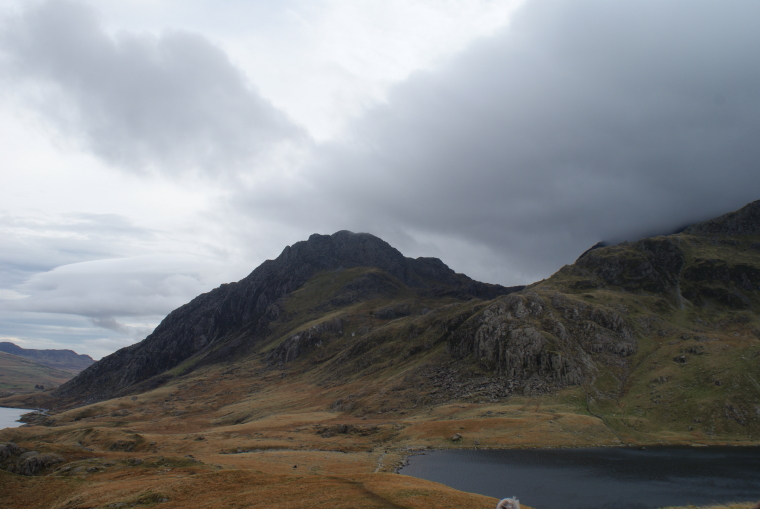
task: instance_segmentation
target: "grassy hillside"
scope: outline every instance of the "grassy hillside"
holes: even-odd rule
[[[760,236],[711,237],[688,235],[674,235],[595,250],[574,265],[565,267],[548,280],[534,286],[530,289],[549,300],[558,293],[582,306],[604,307],[620,313],[635,331],[637,349],[617,376],[598,376],[587,386],[596,390],[596,397],[590,397],[590,410],[604,416],[607,423],[630,440],[665,439],[700,439],[717,436],[754,440],[760,438],[760,322]],[[643,268],[646,255],[659,250],[673,249],[682,260],[672,273],[649,278]]]
[[[0,393],[17,392],[27,393],[35,390],[35,385],[41,385],[46,389],[54,388],[76,376],[76,372],[52,368],[15,355],[0,352]]]

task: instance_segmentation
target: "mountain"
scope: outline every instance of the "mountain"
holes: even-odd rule
[[[1,398],[0,406],[51,408],[47,414],[26,414],[30,426],[0,430],[0,484],[14,507],[117,507],[159,503],[174,507],[260,506],[265,507],[493,507],[498,501],[392,473],[409,456],[425,449],[682,445],[760,445],[760,262],[759,201],[742,209],[673,234],[613,245],[597,245],[545,280],[520,289],[477,283],[432,259],[409,260],[375,236],[344,232],[312,238],[285,249],[279,258],[264,263],[241,281],[218,288],[173,311],[147,339],[97,362],[52,393],[47,391]]]
[[[583,408],[619,431],[635,429],[644,436],[670,426],[719,434],[760,431],[760,388],[755,371],[760,333],[760,239],[757,220],[760,201],[738,211],[685,229],[682,233],[593,248],[549,278],[526,288],[483,284],[453,272],[437,259],[407,259],[385,242],[371,235],[339,232],[331,236],[315,235],[286,249],[276,260],[265,262],[242,281],[218,288],[173,311],[147,339],[99,361],[55,392],[62,405],[79,405],[122,395],[141,393],[216,366],[267,376],[273,370],[296,374],[299,381],[324,387],[378,384],[387,388],[333,403],[331,409],[358,415],[381,411],[407,412],[417,408],[454,401],[549,395],[576,388],[583,394]],[[251,413],[236,416],[245,422]]]
[[[62,350],[50,349],[46,350],[26,349],[20,347],[10,342],[0,342],[0,351],[29,359],[35,362],[52,368],[69,371],[73,374],[77,373],[90,366],[95,362],[90,356],[77,353],[71,350]]]
[[[106,357],[60,388],[57,394],[64,401],[98,401],[137,390],[137,384],[148,382],[143,387],[158,386],[166,380],[159,376],[193,357],[201,364],[215,363],[243,356],[262,341],[284,312],[282,301],[319,273],[327,271],[347,271],[352,268],[371,267],[380,270],[360,274],[344,286],[329,302],[321,303],[326,309],[346,306],[362,301],[402,293],[421,298],[465,300],[488,299],[520,290],[521,286],[509,288],[478,282],[455,272],[436,258],[407,258],[384,241],[370,234],[341,231],[331,235],[312,235],[308,240],[286,247],[278,258],[266,261],[240,282],[223,285],[194,299],[189,303],[171,312],[145,340]]]
[[[0,392],[29,392],[39,388],[50,389],[59,386],[73,377],[74,373],[49,367],[22,357],[0,351]]]

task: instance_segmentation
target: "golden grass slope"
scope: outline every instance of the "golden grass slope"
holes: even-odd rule
[[[567,389],[552,396],[514,397],[498,402],[459,402],[429,406],[404,414],[393,412],[357,416],[329,409],[334,398],[346,392],[368,391],[375,398],[386,398],[384,385],[350,384],[329,389],[294,377],[281,377],[279,371],[250,360],[236,373],[228,373],[229,367],[212,366],[145,393],[60,412],[44,425],[0,430],[0,442],[14,442],[27,449],[61,455],[66,461],[49,469],[39,477],[26,477],[0,472],[0,507],[72,509],[122,507],[194,507],[214,509],[247,507],[494,508],[496,499],[456,491],[441,485],[392,473],[411,452],[432,448],[511,447],[621,445],[617,432],[585,410],[586,400],[581,389]],[[707,436],[695,442],[707,444],[748,443]],[[695,443],[690,433],[668,436],[670,442]],[[654,435],[646,443],[658,442],[660,436]],[[240,415],[248,418],[234,425]],[[256,387],[256,380],[267,382]]]

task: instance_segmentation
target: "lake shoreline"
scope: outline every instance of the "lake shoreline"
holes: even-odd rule
[[[0,407],[0,429],[11,428],[17,428],[27,424],[21,420],[25,415],[36,412],[34,410],[30,411],[28,409],[15,407]]]

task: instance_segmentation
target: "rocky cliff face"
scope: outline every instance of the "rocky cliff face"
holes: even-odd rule
[[[499,299],[449,338],[448,349],[458,359],[471,355],[483,365],[513,380],[525,381],[537,376],[553,387],[577,385],[589,380],[596,373],[595,362],[601,362],[610,366],[617,366],[636,352],[637,346],[633,327],[622,317],[612,310],[601,306],[591,305],[557,294],[548,300],[531,291],[521,295],[512,295]]]
[[[277,259],[266,261],[240,282],[222,285],[170,313],[145,340],[106,357],[60,388],[56,396],[67,402],[91,402],[109,398],[129,390],[139,383],[161,384],[162,378],[148,380],[177,366],[192,356],[203,354],[207,363],[227,360],[246,351],[267,332],[269,324],[280,316],[280,299],[299,288],[314,275],[322,271],[356,267],[376,267],[415,291],[419,296],[488,299],[519,290],[523,287],[508,288],[474,281],[464,275],[455,273],[439,260],[432,258],[408,259],[384,241],[369,234],[342,231],[332,235],[312,235],[308,240],[286,247]],[[361,297],[362,284],[354,292],[348,291],[343,297],[348,302]],[[300,340],[293,339],[295,349],[309,341],[305,338]]]
[[[601,368],[621,380],[625,377],[631,360],[638,350],[638,333],[631,319],[610,307],[581,300],[558,292],[544,293],[526,291],[499,297],[491,302],[475,302],[447,305],[423,314],[415,313],[399,318],[390,318],[360,336],[343,339],[336,337],[337,324],[333,325],[331,333],[325,322],[291,336],[271,351],[267,360],[271,363],[287,364],[296,361],[321,345],[334,352],[323,356],[329,359],[323,370],[330,382],[344,380],[357,376],[368,376],[382,368],[403,365],[416,357],[431,355],[442,345],[449,361],[461,367],[471,365],[496,380],[495,384],[524,394],[538,394],[569,386],[593,383]],[[461,394],[459,387],[468,385],[465,378],[449,384],[452,394]]]
[[[600,390],[611,398],[623,390],[631,373],[639,361],[635,360],[643,341],[651,351],[652,343],[668,338],[668,347],[696,337],[706,341],[705,330],[712,330],[719,333],[733,323],[745,324],[751,329],[754,319],[746,311],[757,310],[760,305],[760,242],[760,201],[750,204],[738,211],[691,227],[681,234],[644,239],[612,246],[598,245],[584,253],[573,265],[564,267],[550,279],[522,292],[501,297],[483,309],[474,313],[446,337],[448,351],[455,359],[472,359],[496,375],[506,377],[516,387],[525,387],[527,393],[539,386],[547,390],[573,385],[592,386],[603,371],[608,381]],[[686,362],[690,352],[700,351],[701,346],[687,345],[677,351],[674,362]],[[757,327],[754,334],[760,337]]]

